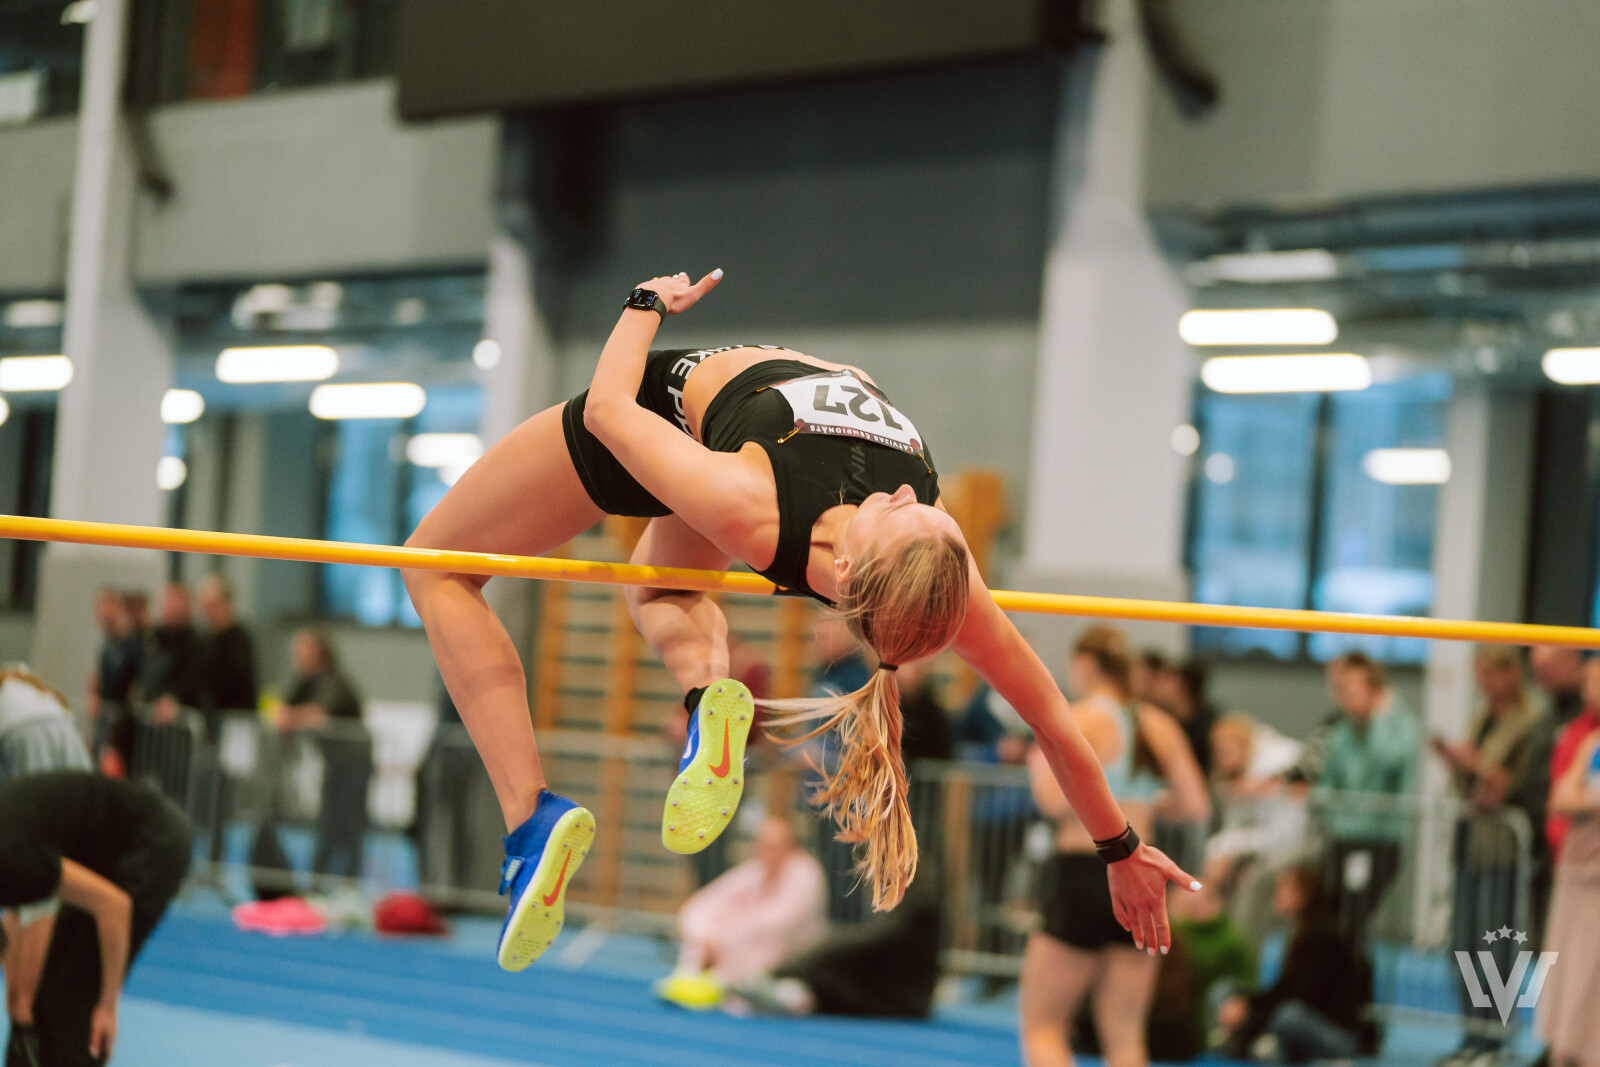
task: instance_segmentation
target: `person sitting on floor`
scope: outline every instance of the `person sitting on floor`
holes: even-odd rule
[[[819,939],[824,927],[825,879],[819,862],[799,848],[789,821],[773,815],[762,822],[756,834],[750,858],[707,884],[686,902],[678,915],[682,942],[675,972],[657,985],[658,996],[686,1007],[710,1008],[720,1001],[722,988],[769,970],[789,955],[805,950]]]
[[[1295,924],[1276,983],[1249,996],[1237,995],[1222,1003],[1218,1023],[1229,1032],[1226,1054],[1237,1058],[1296,1063],[1317,1059],[1343,1059],[1375,1053],[1378,1042],[1376,1028],[1363,1016],[1373,997],[1373,971],[1357,945],[1339,930],[1334,901],[1327,889],[1320,865],[1305,863],[1285,869],[1278,878],[1273,910]]]

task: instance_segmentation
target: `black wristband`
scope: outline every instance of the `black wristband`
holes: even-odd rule
[[[1122,833],[1110,839],[1094,841],[1096,853],[1107,864],[1118,862],[1131,856],[1140,846],[1140,838],[1129,824]]]

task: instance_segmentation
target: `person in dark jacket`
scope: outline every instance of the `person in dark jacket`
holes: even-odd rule
[[[150,705],[156,722],[172,722],[179,708],[200,709],[204,700],[203,677],[204,646],[193,624],[191,601],[187,587],[178,582],[171,582],[163,588],[158,624],[147,632],[140,684],[141,697]]]
[[[228,711],[256,711],[259,700],[258,676],[252,640],[248,632],[237,619],[232,586],[223,576],[211,575],[200,584],[198,595],[199,605],[209,631],[205,640],[201,682],[203,709],[206,713],[209,737],[216,738],[220,713]]]
[[[10,1022],[5,1062],[12,1067],[41,1064],[75,1067],[104,1063],[111,1056],[116,1035],[118,999],[128,970],[180,887],[190,862],[190,827],[182,813],[157,792],[140,783],[107,779],[81,769],[28,774],[0,786],[0,905],[9,942],[6,953],[7,1012]]]
[[[105,587],[97,593],[94,615],[104,638],[97,657],[96,670],[90,679],[87,695],[87,711],[95,726],[91,753],[105,771],[114,776],[125,774],[131,760],[134,731],[131,709],[141,669],[142,643],[132,624],[124,594],[115,588]]]
[[[1234,996],[1223,1004],[1218,1021],[1230,1034],[1225,1047],[1232,1057],[1296,1063],[1317,1059],[1343,1059],[1376,1053],[1377,1031],[1365,1014],[1373,998],[1373,970],[1356,944],[1339,929],[1336,909],[1318,863],[1294,865],[1279,875],[1273,909],[1294,924],[1279,977],[1273,985],[1249,995]]]

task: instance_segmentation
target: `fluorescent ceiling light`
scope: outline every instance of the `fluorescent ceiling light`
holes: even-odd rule
[[[61,301],[48,299],[29,299],[11,302],[5,309],[4,320],[6,326],[17,329],[51,327],[60,325],[63,317],[63,305]]]
[[[1600,384],[1600,348],[1555,348],[1546,352],[1542,359],[1542,367],[1548,377],[1559,384],[1574,385]]]
[[[421,412],[426,402],[426,392],[418,385],[411,383],[324,384],[313,389],[309,406],[312,414],[323,419],[378,418],[397,419],[411,418]]]
[[[161,420],[167,424],[185,424],[194,422],[204,413],[205,404],[202,395],[196,391],[183,389],[170,389],[164,394],[160,407]]]
[[[1337,325],[1332,315],[1322,309],[1231,309],[1227,310],[1192,310],[1182,316],[1179,323],[1179,335],[1186,343],[1196,346],[1248,345],[1319,345],[1331,343],[1338,335]]]
[[[479,435],[468,433],[425,433],[412,436],[406,444],[406,455],[409,462],[419,467],[432,468],[464,467],[483,455],[483,443]]]
[[[9,405],[2,396],[0,399],[0,425],[3,425],[8,419],[10,411]]]
[[[1339,269],[1336,257],[1326,250],[1313,248],[1287,251],[1214,255],[1201,265],[1212,278],[1219,280],[1254,283],[1327,279],[1338,277]]]
[[[54,391],[62,389],[73,379],[73,367],[71,361],[63,355],[0,357],[0,392]]]
[[[474,347],[472,355],[473,361],[478,368],[488,370],[498,365],[502,357],[501,347],[496,340],[486,338],[478,342]]]
[[[1363,458],[1362,467],[1364,472],[1375,481],[1392,485],[1439,485],[1448,482],[1451,471],[1450,457],[1444,449],[1432,448],[1386,448],[1370,450]]]
[[[182,458],[173,456],[164,456],[158,462],[156,473],[156,481],[159,489],[165,491],[175,490],[184,484],[187,474],[187,470],[185,462]]]
[[[327,379],[337,372],[339,365],[338,353],[333,349],[325,346],[301,345],[227,348],[219,355],[216,366],[216,376],[221,381],[234,384],[297,381],[319,381]]]
[[[1202,365],[1201,378],[1207,387],[1219,393],[1261,393],[1342,391],[1364,390],[1372,384],[1371,371],[1365,358],[1352,354],[1318,354],[1312,355],[1235,356],[1210,358]]]

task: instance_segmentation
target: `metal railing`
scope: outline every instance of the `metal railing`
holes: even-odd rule
[[[1437,964],[1442,955],[1454,977],[1454,952],[1484,950],[1512,957],[1509,944],[1473,944],[1485,931],[1504,927],[1530,935],[1531,827],[1517,810],[1479,812],[1455,798],[1281,792],[1272,796],[1223,798],[1206,839],[1205,866],[1236,923],[1259,945],[1274,931],[1271,903],[1276,874],[1288,863],[1320,863],[1345,932],[1373,961],[1378,1018],[1459,1024],[1490,1039],[1510,1032],[1500,1019],[1439,986]],[[777,811],[817,826],[815,850],[832,875],[830,912],[837,923],[869,917],[869,895],[849,871],[849,850],[831,843],[832,833],[805,804],[805,768],[761,746],[752,749],[744,804],[723,850],[688,859],[664,851],[659,840],[660,802],[676,769],[677,751],[665,741],[568,730],[541,733],[540,750],[551,788],[591,808],[602,826],[594,851],[573,879],[569,899],[573,914],[605,929],[670,933],[683,900],[742,850],[763,813]],[[186,712],[175,724],[138,726],[132,773],[154,781],[210,835],[212,879],[240,864],[239,832],[267,825],[324,835],[338,830],[328,802],[350,806],[373,774],[369,728],[352,722],[284,735],[254,714],[226,715],[209,739],[199,716]],[[1035,810],[1024,768],[986,763],[926,761],[910,767],[912,809],[924,861],[922,870],[941,880],[944,965],[949,972],[1014,977],[1028,936],[1039,927],[1039,880],[1056,835]],[[360,833],[407,824],[416,852],[415,888],[447,908],[498,914],[501,814],[486,774],[463,728],[439,728],[417,768],[416,811],[354,820]],[[349,784],[329,786],[340,775],[366,775],[353,795]],[[1434,960],[1431,982],[1418,981],[1418,960]],[[369,870],[366,888],[413,888],[373,882]]]

